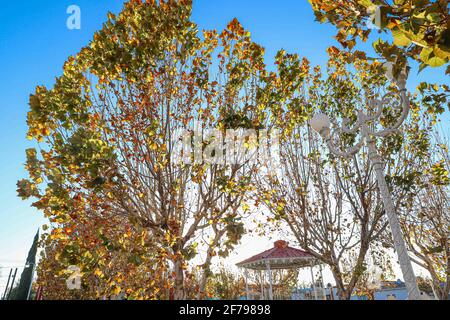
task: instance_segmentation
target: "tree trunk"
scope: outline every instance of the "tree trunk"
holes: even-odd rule
[[[351,298],[351,296],[352,292],[351,292],[347,289],[345,289],[341,291],[340,300],[350,300]]]
[[[337,289],[337,295],[339,298],[339,300],[349,300],[351,296],[351,294],[349,295],[346,290],[344,285],[343,282],[340,271],[339,271],[337,266],[330,266],[332,271],[333,276],[335,280]]]
[[[202,266],[203,273],[200,282],[199,289],[198,300],[202,300],[205,299],[206,295],[206,286],[208,278],[211,274],[210,268],[213,256],[214,251],[217,245],[222,237],[225,233],[227,229],[218,230],[217,227],[213,226],[213,229],[215,233],[215,236],[212,242],[209,246],[207,252],[205,262]]]
[[[209,277],[211,273],[210,268],[213,255],[214,247],[210,246],[207,251],[206,259],[205,262],[202,266],[202,271],[203,271],[200,282],[198,299],[201,300],[205,299],[206,295],[206,286],[208,278]]]
[[[351,297],[353,293],[354,289],[360,278],[364,272],[364,263],[365,259],[369,246],[368,242],[365,239],[367,238],[365,228],[362,229],[361,235],[362,241],[360,249],[358,258],[353,270],[352,276],[348,284],[345,289],[345,294],[346,300],[350,300]]]
[[[178,256],[174,262],[175,283],[174,298],[176,300],[183,300],[187,297],[185,297],[184,284],[184,277],[183,262],[181,258],[179,257]]]
[[[432,282],[433,290],[436,295],[436,299],[441,300],[448,300],[448,297],[449,293],[445,286],[443,287],[441,287],[439,279],[433,277]]]
[[[434,267],[431,262],[431,260],[426,258],[425,256],[426,264],[427,262],[426,268],[430,274],[431,278],[431,284],[433,289],[433,293],[436,295],[436,299],[441,300],[448,300],[450,285],[450,280],[449,282],[450,277],[447,273],[447,278],[445,282],[444,282],[442,287],[441,285],[441,281]]]
[[[198,300],[204,300],[206,297],[206,286],[208,278],[209,270],[209,265],[208,267],[204,267],[202,268],[203,272],[201,278],[199,287],[199,291]]]

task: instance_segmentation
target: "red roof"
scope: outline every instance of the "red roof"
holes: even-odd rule
[[[313,258],[312,255],[302,250],[294,248],[288,246],[288,242],[281,240],[274,242],[274,247],[245,260],[237,264],[238,266],[241,265],[263,260],[273,259],[308,258]]]

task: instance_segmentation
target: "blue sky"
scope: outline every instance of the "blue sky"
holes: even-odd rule
[[[64,61],[69,55],[77,53],[80,48],[88,43],[95,30],[100,29],[108,11],[119,12],[124,1],[112,0],[45,0],[28,0],[26,1],[2,1],[0,13],[0,65],[2,73],[0,80],[0,106],[1,110],[0,157],[0,265],[23,264],[37,228],[44,222],[42,215],[30,207],[30,203],[20,200],[16,195],[16,181],[27,176],[23,167],[25,156],[24,150],[34,144],[25,139],[26,131],[26,115],[28,108],[28,97],[36,85],[42,84],[51,86],[56,76],[60,75]],[[314,64],[324,64],[326,60],[325,48],[336,44],[332,37],[336,30],[330,25],[316,23],[311,9],[307,0],[222,0],[194,0],[193,20],[202,28],[214,28],[221,29],[236,16],[246,28],[251,31],[254,40],[266,47],[269,64],[273,61],[273,57],[280,48],[305,56]],[[419,81],[449,82],[442,70],[427,69],[418,76],[413,72],[410,78],[409,88],[413,89]],[[81,8],[81,30],[70,30],[66,28],[67,7],[74,4]],[[370,44],[362,47],[370,51]]]

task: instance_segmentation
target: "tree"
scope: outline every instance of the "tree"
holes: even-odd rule
[[[430,120],[422,120],[424,127],[422,131],[427,143],[425,151],[420,157],[409,158],[409,160],[417,170],[423,173],[416,176],[415,183],[416,187],[414,192],[409,196],[402,211],[401,222],[412,257],[413,262],[427,270],[430,274],[432,281],[433,291],[439,300],[447,300],[450,292],[450,246],[448,240],[450,236],[449,230],[450,220],[450,192],[449,188],[450,182],[448,160],[448,145],[442,142],[439,133],[432,135],[433,129],[430,125],[426,125]],[[422,119],[428,119],[423,114]]]
[[[309,0],[318,21],[331,23],[337,27],[338,31],[336,38],[343,46],[350,49],[354,47],[358,38],[366,42],[373,29],[378,29],[382,32],[389,32],[393,38],[393,44],[379,40],[374,44],[375,49],[385,58],[391,61],[399,60],[404,61],[406,56],[421,62],[421,69],[427,66],[436,67],[448,64],[450,57],[450,24],[448,1],[444,0],[340,0]],[[450,73],[450,65],[445,72]]]
[[[405,215],[403,226],[407,235],[409,247],[414,256],[413,261],[420,266],[427,270],[431,275],[433,287],[438,299],[443,300],[447,300],[450,292],[450,246],[448,242],[449,236],[448,226],[450,225],[449,204],[449,192],[443,188],[433,187],[427,187],[418,197],[415,206],[409,213]]]
[[[10,300],[27,300],[29,296],[29,292],[30,292],[33,279],[33,276],[36,265],[36,256],[38,247],[39,237],[39,229],[34,238],[32,246],[29,250],[27,258],[25,267],[21,275],[18,286],[12,290]]]
[[[245,295],[245,282],[243,278],[235,274],[231,271],[222,266],[221,266],[217,272],[216,272],[208,279],[207,288],[208,294],[207,292],[208,297],[212,298],[216,298],[222,300],[236,300],[240,298]]]
[[[196,161],[196,154],[182,154],[183,161],[178,161],[179,133],[189,131],[182,138],[191,137],[210,129],[217,129],[199,144],[202,152],[227,129],[255,129],[264,127],[266,120],[265,110],[277,99],[288,99],[295,90],[292,84],[298,82],[296,67],[287,56],[279,56],[280,71],[268,73],[263,59],[264,49],[252,41],[249,34],[235,18],[220,34],[213,30],[199,35],[197,27],[190,19],[192,5],[190,0],[147,2],[133,0],[128,2],[118,17],[110,13],[106,22],[90,44],[64,64],[64,73],[50,90],[40,85],[30,97],[29,128],[28,137],[44,143],[39,156],[35,148],[27,151],[27,168],[31,178],[18,181],[18,193],[22,198],[37,197],[35,205],[57,224],[86,222],[89,217],[108,216],[121,223],[126,220],[145,229],[157,247],[162,264],[169,260],[173,271],[175,299],[185,298],[184,275],[188,262],[197,255],[197,247],[207,247],[207,255],[202,266],[206,277],[213,257],[218,254],[226,255],[239,240],[244,230],[239,213],[257,165],[247,162],[221,165],[207,161]],[[265,95],[267,86],[272,89],[272,95]],[[208,156],[214,156],[214,149]]]
[[[88,299],[114,299],[120,296],[129,300],[140,300],[169,299],[168,289],[174,285],[168,265],[162,257],[163,253],[147,231],[137,224],[133,225],[124,217],[119,217],[109,213],[97,214],[81,214],[78,210],[79,217],[63,222],[55,223],[50,231],[45,234],[42,242],[44,248],[37,271],[38,278],[36,283],[43,288],[43,298],[47,300]]]

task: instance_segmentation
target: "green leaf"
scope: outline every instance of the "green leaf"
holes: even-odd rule
[[[447,60],[437,56],[434,52],[434,48],[424,48],[421,53],[420,56],[422,62],[432,67],[439,67],[443,65],[447,62]]]
[[[426,15],[426,19],[431,22],[436,23],[440,22],[441,18],[441,15],[438,13],[432,12],[434,13],[430,13]]]
[[[357,3],[367,8],[369,8],[375,5],[373,3],[371,0],[360,0],[356,1],[359,2]]]
[[[434,55],[426,62],[432,67],[439,67],[444,65],[448,61],[445,59],[443,59]]]
[[[447,47],[438,45],[434,47],[433,51],[434,55],[435,55],[440,58],[445,59],[449,59],[450,57],[450,52]]]
[[[399,29],[393,29],[392,32],[394,39],[394,43],[395,45],[404,47],[408,46],[412,43],[411,39],[408,38],[406,34]]]
[[[380,38],[378,39],[374,42],[373,43],[372,45],[374,49],[378,52],[379,52],[379,47],[385,44],[385,42]]]
[[[419,67],[418,73],[419,73],[425,69],[425,68],[429,66],[427,64],[422,62]]]

